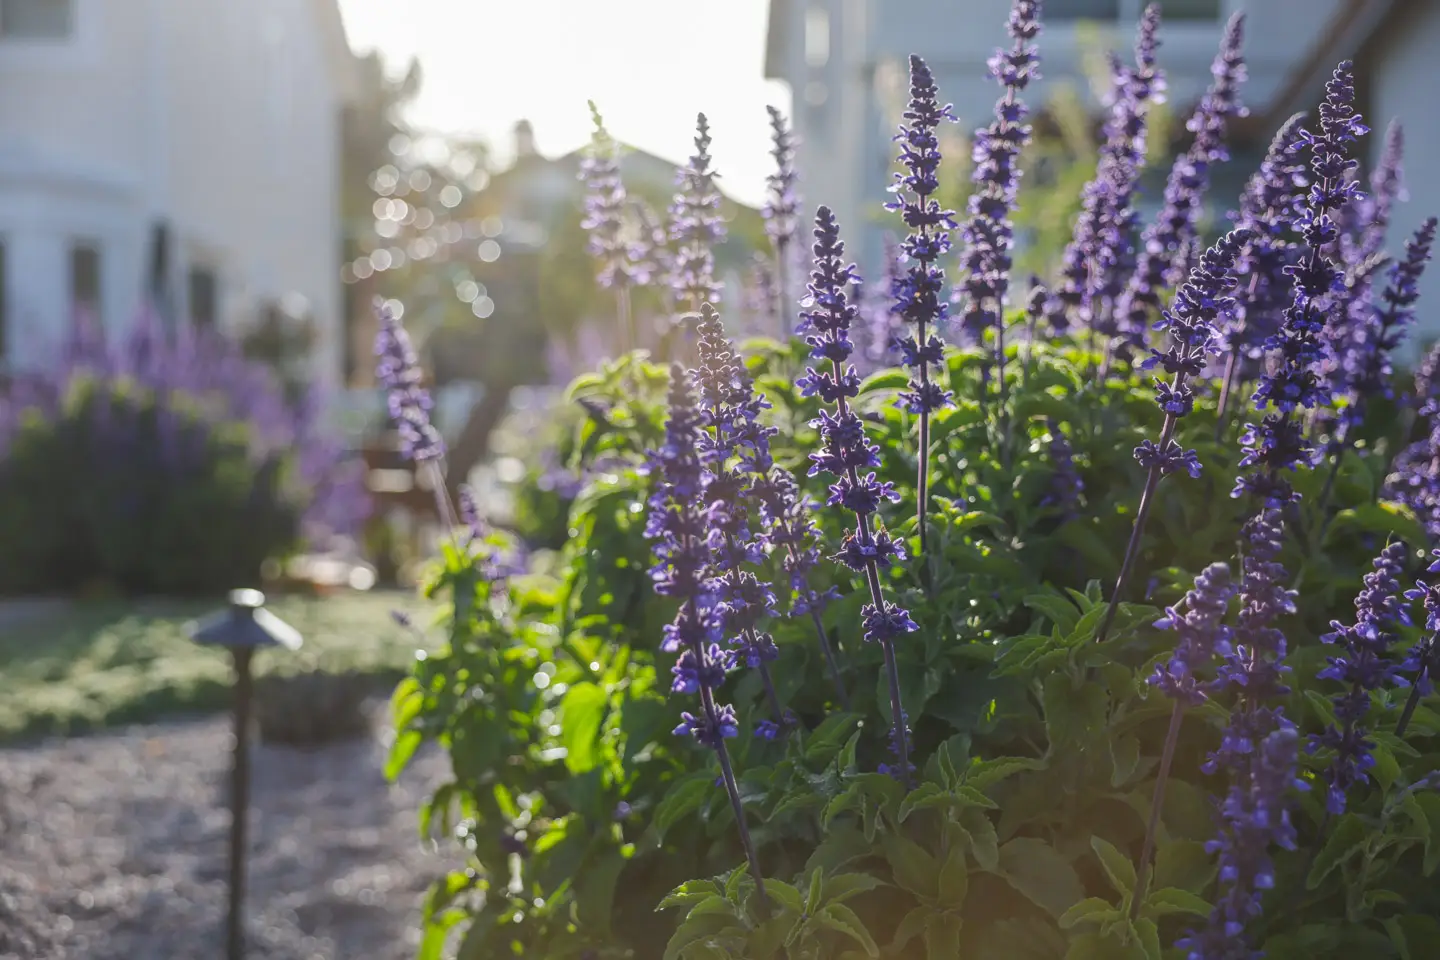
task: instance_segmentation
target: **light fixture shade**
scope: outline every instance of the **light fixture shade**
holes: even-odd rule
[[[236,649],[280,646],[293,651],[301,647],[304,639],[296,629],[263,607],[264,595],[254,589],[240,589],[230,593],[228,608],[208,615],[186,625],[187,634],[195,643]]]

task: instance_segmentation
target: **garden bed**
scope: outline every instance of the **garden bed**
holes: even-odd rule
[[[224,652],[196,647],[185,635],[185,622],[220,605],[216,602],[154,600],[102,602],[47,608],[4,623],[0,637],[0,741],[49,734],[73,733],[126,723],[146,722],[181,713],[225,709],[230,703],[230,665]],[[394,623],[388,612],[402,608],[423,624],[427,607],[410,593],[344,593],[329,597],[275,596],[269,607],[305,635],[305,646],[299,653],[261,652],[256,661],[258,674],[316,669],[374,674],[379,685],[400,677],[415,654],[415,637]]]

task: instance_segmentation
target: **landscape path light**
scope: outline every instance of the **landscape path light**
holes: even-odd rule
[[[231,652],[235,670],[234,707],[234,749],[231,786],[231,806],[232,818],[229,859],[229,905],[226,934],[227,960],[241,960],[244,948],[243,923],[243,904],[245,884],[246,828],[248,814],[250,769],[249,758],[249,731],[253,691],[251,664],[256,649],[266,647],[282,647],[291,651],[298,650],[303,642],[299,632],[264,607],[265,595],[254,589],[241,589],[230,592],[228,607],[186,626],[189,637],[198,644],[228,648]]]

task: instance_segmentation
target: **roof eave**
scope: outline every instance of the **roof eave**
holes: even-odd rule
[[[1395,0],[1347,0],[1342,3],[1309,51],[1297,62],[1265,109],[1266,117],[1272,128],[1294,113],[1312,107],[1337,63],[1342,60],[1353,59],[1399,4]]]

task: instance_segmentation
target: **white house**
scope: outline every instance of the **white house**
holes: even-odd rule
[[[892,138],[906,94],[908,54],[924,56],[935,74],[942,101],[952,102],[965,131],[987,124],[999,89],[986,73],[986,60],[998,46],[1010,44],[1003,30],[1012,0],[771,0],[765,67],[766,77],[787,81],[794,95],[794,123],[801,142],[798,159],[807,198],[833,206],[862,266],[877,264],[884,230],[903,232],[893,215],[877,215],[897,150]],[[1249,76],[1241,95],[1254,117],[1247,129],[1254,142],[1241,144],[1237,163],[1254,163],[1270,135],[1292,111],[1313,108],[1336,61],[1355,57],[1363,109],[1378,129],[1366,149],[1375,152],[1388,119],[1399,116],[1407,131],[1410,201],[1396,213],[1392,245],[1429,213],[1440,213],[1440,179],[1423,173],[1440,155],[1440,114],[1428,100],[1440,70],[1440,0],[1160,0],[1163,20],[1159,58],[1169,84],[1169,101],[1179,112],[1188,112],[1206,87],[1223,24],[1238,9],[1246,12],[1245,54]],[[1104,48],[1117,50],[1129,61],[1136,24],[1147,0],[1045,0],[1040,44],[1042,80],[1027,93],[1032,105],[1041,105],[1059,84],[1067,84],[1098,108],[1086,78],[1086,57]]]
[[[316,324],[315,376],[328,384],[339,377],[341,349],[339,198],[341,114],[354,89],[353,63],[335,0],[0,0],[0,362],[13,369],[39,360],[79,312],[94,315],[112,336],[150,306],[169,324],[194,322],[233,332],[271,308],[310,315]]]

